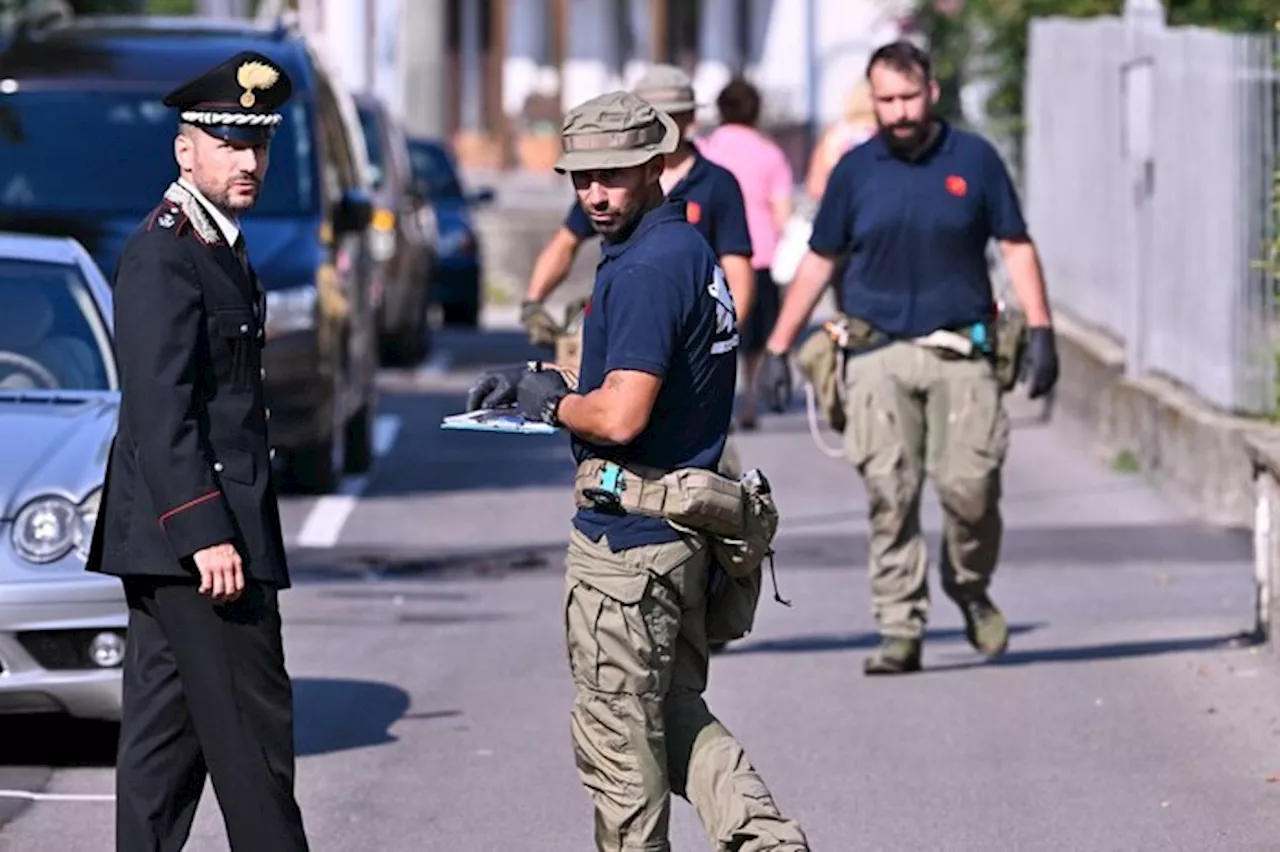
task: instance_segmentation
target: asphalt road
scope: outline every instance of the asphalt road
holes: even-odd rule
[[[986,664],[966,645],[956,609],[937,592],[922,675],[867,681],[860,660],[876,639],[868,607],[864,497],[854,471],[817,453],[798,409],[739,439],[744,461],[769,473],[783,514],[777,580],[790,609],[764,599],[757,633],[714,659],[709,701],[745,745],[784,809],[802,821],[816,850],[1125,850],[1272,850],[1280,848],[1280,662],[1232,639],[1253,624],[1248,535],[1198,527],[1132,475],[1110,471],[1057,426],[1038,424],[1027,405],[1015,404],[1016,428],[1006,479],[1006,552],[993,592],[1015,627],[1010,652]],[[517,360],[527,354],[516,334],[449,335],[441,342],[451,357],[418,371],[384,374],[379,464],[329,499],[289,497],[284,511],[298,587],[285,596],[286,649],[296,689],[299,794],[316,851],[427,850],[558,852],[591,848],[591,817],[569,750],[567,711],[571,699],[558,610],[572,471],[564,439],[444,433],[438,418],[457,409],[478,362]],[[0,747],[0,851],[99,852],[112,846],[112,729],[52,721],[5,720]],[[225,850],[215,798],[206,796],[189,850]],[[688,805],[676,802],[673,833],[677,850],[709,849]],[[935,543],[940,515],[931,493],[924,512]]]

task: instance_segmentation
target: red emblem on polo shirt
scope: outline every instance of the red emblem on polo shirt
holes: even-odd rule
[[[700,205],[696,201],[690,200],[686,202],[686,213],[687,221],[692,224],[696,224],[700,221],[702,210]]]
[[[948,192],[958,197],[963,197],[967,191],[967,182],[963,177],[956,175],[951,175],[946,178],[945,185]]]

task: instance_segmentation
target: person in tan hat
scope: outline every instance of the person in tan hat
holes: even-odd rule
[[[750,262],[753,252],[741,189],[733,174],[700,154],[688,137],[697,106],[691,79],[683,70],[671,65],[654,65],[634,86],[632,92],[670,117],[677,128],[677,147],[664,155],[660,185],[669,198],[682,200],[687,220],[698,229],[714,249],[734,297],[739,323],[744,321],[754,301],[754,273]],[[534,345],[552,346],[564,331],[547,313],[544,306],[547,299],[566,278],[580,245],[598,233],[597,223],[575,202],[561,225],[536,259],[522,306],[521,319]]]
[[[702,697],[707,684],[709,643],[723,623],[724,579],[723,534],[752,540],[751,520],[726,533],[703,532],[706,521],[684,515],[678,524],[670,497],[709,497],[710,482],[724,483],[740,514],[744,499],[777,517],[768,494],[714,474],[725,448],[736,384],[738,334],[734,301],[712,248],[686,218],[683,202],[667,200],[661,185],[664,158],[681,144],[677,122],[634,94],[615,91],[573,108],[564,120],[558,171],[571,175],[579,203],[604,241],[584,324],[581,370],[575,387],[560,370],[526,365],[483,373],[468,393],[468,410],[514,405],[521,415],[568,430],[577,467],[573,526],[567,550],[564,612],[569,665],[575,689],[570,728],[579,774],[595,805],[595,845],[600,852],[667,851],[671,793],[690,800],[718,849],[794,852],[810,848],[800,827],[782,814],[738,742],[713,716]],[[675,471],[708,484],[680,490],[666,474]],[[744,569],[757,577],[763,552]]]

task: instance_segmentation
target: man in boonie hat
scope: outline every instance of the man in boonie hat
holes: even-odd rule
[[[781,852],[806,852],[810,848],[799,825],[783,816],[739,743],[714,717],[704,702],[710,646],[726,608],[714,534],[671,521],[662,472],[681,470],[710,481],[721,463],[733,410],[737,365],[738,332],[733,300],[712,248],[686,218],[683,203],[665,198],[660,182],[664,159],[680,142],[675,120],[633,94],[615,91],[572,109],[564,120],[557,171],[571,175],[579,202],[605,241],[584,323],[579,377],[537,363],[484,373],[468,393],[468,410],[514,405],[519,414],[568,430],[577,465],[574,516],[566,560],[566,642],[575,691],[571,727],[578,772],[595,805],[595,844],[599,851],[668,850],[671,793],[690,800],[717,848]]]
[[[661,185],[668,198],[682,202],[687,220],[697,228],[712,247],[724,271],[735,302],[738,322],[744,321],[754,300],[754,272],[751,266],[752,248],[741,189],[732,173],[702,156],[687,136],[693,124],[697,105],[691,78],[682,70],[672,65],[654,65],[634,86],[631,92],[669,118],[676,130],[674,148],[664,152]],[[575,201],[561,225],[536,259],[522,306],[521,318],[534,345],[557,346],[557,361],[573,367],[580,350],[580,341],[571,311],[563,328],[545,310],[545,302],[566,278],[580,245],[597,234],[601,223]]]

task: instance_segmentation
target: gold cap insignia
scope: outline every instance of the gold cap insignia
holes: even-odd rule
[[[241,65],[237,72],[237,83],[246,90],[240,97],[239,102],[246,109],[252,108],[256,100],[253,89],[268,89],[276,83],[279,78],[279,71],[272,67],[261,62],[251,61]]]

